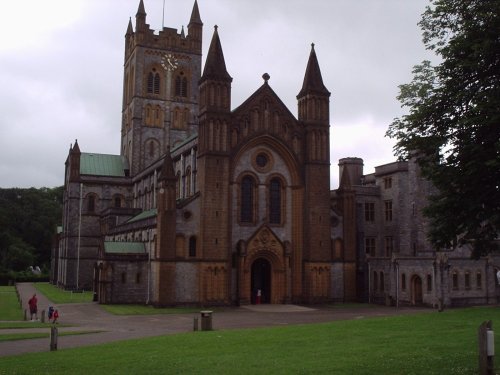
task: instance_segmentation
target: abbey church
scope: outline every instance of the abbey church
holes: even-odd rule
[[[262,85],[242,103],[234,107],[231,101],[231,68],[226,66],[218,28],[214,28],[206,59],[202,57],[203,26],[198,5],[195,0],[186,31],[165,27],[157,33],[148,26],[144,2],[140,0],[134,24],[131,20],[126,30],[120,155],[91,153],[76,141],[70,148],[65,167],[63,223],[53,252],[51,282],[67,289],[93,290],[99,303],[144,303],[159,306],[186,305],[239,305],[259,302],[278,304],[293,303],[304,304],[357,301],[399,304],[459,305],[496,302],[500,292],[494,276],[500,262],[493,257],[472,261],[467,256],[467,249],[439,253],[429,247],[425,234],[426,220],[420,212],[433,187],[421,178],[415,162],[396,162],[376,168],[375,174],[364,175],[362,159],[350,157],[339,161],[341,180],[338,190],[330,190],[330,92],[324,84],[314,45],[304,55],[303,86],[297,88],[297,119],[273,90],[267,72],[262,77]]]

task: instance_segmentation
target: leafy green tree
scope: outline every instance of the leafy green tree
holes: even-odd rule
[[[30,266],[37,266],[48,268],[50,261],[52,242],[58,225],[61,221],[63,187],[58,188],[24,189],[15,188],[7,189],[0,189],[0,269],[21,271]]]
[[[435,52],[440,63],[434,66],[427,60],[413,69],[413,82],[400,86],[399,100],[408,110],[407,114],[395,119],[387,131],[388,136],[397,140],[395,151],[398,156],[405,159],[415,156],[421,167],[423,175],[433,183],[439,192],[431,198],[425,213],[430,219],[430,240],[437,249],[451,248],[459,244],[472,244],[476,258],[498,248],[500,215],[500,0],[433,0],[426,9],[419,24],[423,32],[423,41],[427,49]]]

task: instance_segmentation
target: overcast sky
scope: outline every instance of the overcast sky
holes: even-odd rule
[[[375,167],[395,160],[392,150],[394,142],[383,136],[392,119],[403,114],[397,99],[398,85],[411,81],[411,68],[430,56],[421,43],[421,32],[417,24],[429,0],[198,0],[201,18],[204,24],[204,60],[212,36],[214,24],[218,26],[228,71],[233,78],[232,105],[234,109],[264,83],[261,77],[266,71],[271,77],[269,83],[293,114],[297,115],[296,96],[301,88],[311,44],[314,42],[325,86],[331,91],[331,139],[332,189],[338,186],[338,158],[357,156],[364,159],[365,173],[372,173]],[[139,0],[18,0],[2,3],[2,20],[0,24],[0,187],[54,187],[64,184],[64,165],[70,145],[77,138],[82,152],[119,154],[120,141],[124,40],[129,16],[134,24]],[[165,0],[164,26],[179,29],[188,24],[194,0]],[[161,29],[163,0],[144,0],[148,23],[155,30]]]

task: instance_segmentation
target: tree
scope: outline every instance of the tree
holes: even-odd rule
[[[396,155],[403,159],[415,156],[422,169],[422,174],[432,182],[439,192],[431,198],[425,212],[430,222],[429,239],[436,249],[443,249],[466,244],[472,245],[474,257],[478,257],[498,248],[500,215],[500,0],[433,0],[426,9],[419,24],[423,32],[423,41],[427,49],[435,52],[440,62],[435,67],[427,60],[413,69],[413,82],[400,86],[399,100],[408,110],[407,114],[395,119],[386,134],[397,141],[395,148]]]

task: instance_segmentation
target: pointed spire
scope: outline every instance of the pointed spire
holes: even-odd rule
[[[190,20],[190,24],[194,23],[201,24],[203,24],[202,23],[201,19],[197,2],[197,0],[195,0],[193,7],[191,16]]]
[[[301,97],[309,93],[324,94],[330,96],[330,93],[324,85],[316,54],[314,47],[314,42],[311,45],[311,50],[305,74],[302,88],[297,97]]]
[[[145,8],[144,5],[143,0],[140,0],[139,6],[138,9],[136,16],[136,17],[141,16],[146,16]]]
[[[133,28],[131,18],[129,18],[129,21],[126,33],[126,36],[129,36],[133,34]]]
[[[206,62],[202,76],[200,80],[200,83],[204,81],[209,78],[214,79],[226,81],[232,81],[232,78],[229,74],[226,69],[225,61],[218,32],[218,27],[216,24],[214,27],[214,32],[207,56]]]
[[[161,172],[158,180],[160,181],[167,180],[175,180],[176,178],[174,170],[173,161],[171,157],[170,150],[167,150],[167,152],[164,158],[164,160]]]
[[[75,144],[74,145],[71,149],[71,152],[76,154],[80,154],[81,153],[79,147],[78,142],[79,141],[75,140]]]
[[[185,38],[184,26],[182,26],[181,33],[181,38],[185,39],[183,38]]]

